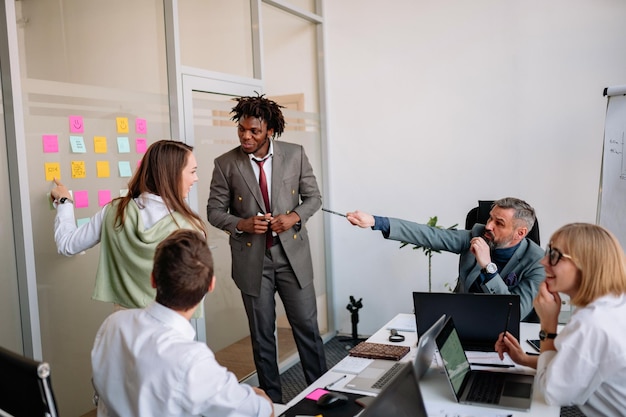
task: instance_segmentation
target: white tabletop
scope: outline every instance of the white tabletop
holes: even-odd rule
[[[444,372],[441,367],[434,363],[420,382],[420,386],[429,416],[443,417],[447,415],[470,416],[492,416],[503,415],[502,409],[490,408],[458,404],[455,399]],[[409,346],[412,351],[401,360],[410,362],[414,357],[418,334],[414,331],[400,331],[399,333],[405,336],[405,341],[391,344],[388,340],[389,332],[388,328],[396,326],[400,323],[409,323],[414,322],[414,315],[401,313],[387,323],[366,341],[370,342]],[[372,395],[364,392],[355,391],[345,388],[346,383],[356,375],[335,371],[336,365],[287,404],[288,407],[294,405],[315,388],[324,387],[337,381],[331,388],[335,390]],[[535,389],[531,409],[527,412],[506,409],[504,415],[532,417],[536,416],[547,417],[560,415],[560,407],[547,405],[544,400],[542,394]],[[539,325],[531,323],[520,323],[520,336],[523,346],[529,353],[534,350],[524,341],[528,339],[538,339]],[[513,368],[506,368],[506,372],[516,372],[535,373],[532,369],[519,366]],[[496,370],[496,368],[480,368]]]

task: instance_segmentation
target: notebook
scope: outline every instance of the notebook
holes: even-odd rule
[[[344,387],[365,392],[379,393],[392,381],[394,376],[402,370],[406,362],[394,362],[387,360],[375,360],[350,381]],[[422,377],[430,367],[436,347],[435,341],[435,337],[443,327],[445,323],[445,315],[443,315],[419,338],[416,351],[415,357],[412,363],[414,369],[414,373],[418,379]]]
[[[492,407],[523,410],[529,410],[531,405],[534,379],[533,375],[483,370],[479,371],[471,369],[455,327],[453,318],[449,316],[443,329],[436,338],[436,342],[444,367],[446,375],[455,397],[459,403]]]
[[[414,367],[406,363],[401,363],[402,367],[398,374],[374,399],[357,417],[427,417],[425,406],[418,382],[418,375],[416,375]]]
[[[443,313],[453,318],[464,350],[469,351],[480,351],[493,352],[496,339],[504,329],[509,312],[509,302],[511,306],[507,329],[515,338],[519,339],[520,325],[520,299],[518,295],[506,294],[447,293],[413,292],[414,308],[416,318],[418,335],[422,335]]]

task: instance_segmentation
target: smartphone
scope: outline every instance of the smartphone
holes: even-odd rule
[[[527,339],[526,342],[532,346],[537,352],[540,352],[540,340],[538,339]]]

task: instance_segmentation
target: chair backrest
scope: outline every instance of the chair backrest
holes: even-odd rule
[[[465,229],[469,230],[477,223],[484,224],[488,221],[491,208],[495,200],[478,200],[478,206],[469,211],[466,217]],[[540,245],[540,237],[538,219],[536,219],[534,226],[528,233],[527,237],[533,241],[538,245]]]
[[[0,409],[14,417],[58,417],[50,379],[50,366],[44,362],[39,362],[0,347]]]

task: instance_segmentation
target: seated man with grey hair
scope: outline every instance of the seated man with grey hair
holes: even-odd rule
[[[458,230],[442,229],[399,219],[375,216],[359,211],[346,213],[349,223],[363,228],[370,227],[374,230],[380,230],[385,238],[409,243],[441,251],[456,253],[460,255],[458,279],[455,292],[464,292],[500,294],[516,294],[520,296],[520,312],[522,319],[534,314],[532,304],[540,283],[545,280],[545,271],[540,262],[545,252],[535,243],[526,237],[536,222],[535,210],[525,201],[510,196],[494,202],[486,225],[476,224],[469,230]]]

